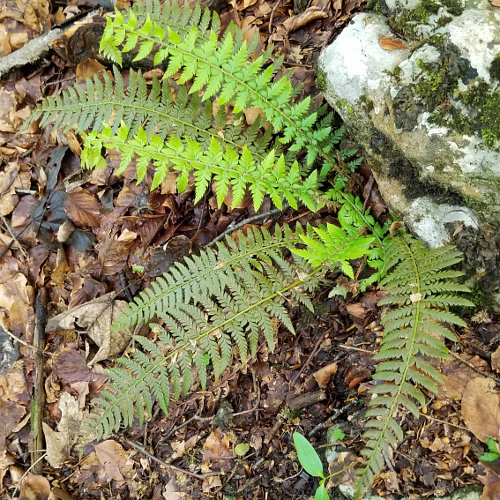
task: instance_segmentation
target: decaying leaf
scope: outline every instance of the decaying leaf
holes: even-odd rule
[[[47,460],[52,467],[57,468],[61,467],[69,457],[71,449],[77,439],[83,416],[82,412],[79,408],[79,403],[69,393],[65,392],[61,395],[59,406],[61,413],[61,418],[58,424],[57,431],[53,430],[48,424],[42,422],[46,445]]]
[[[337,371],[338,367],[338,363],[330,363],[313,373],[313,377],[314,377],[319,387],[323,388],[327,386],[331,378]]]
[[[402,40],[394,38],[387,36],[381,36],[379,39],[379,45],[385,50],[391,51],[396,50],[404,50],[408,48],[408,47]]]
[[[89,363],[91,365],[103,360],[113,357],[121,353],[128,344],[133,333],[133,328],[129,328],[111,333],[111,325],[125,309],[127,305],[126,301],[113,300],[115,293],[109,293],[58,315],[50,319],[47,324],[47,331],[68,330],[79,328],[85,330],[100,349]]]
[[[284,21],[283,25],[288,32],[289,33],[293,32],[301,28],[314,20],[326,18],[329,17],[327,13],[317,6],[310,6],[303,12],[299,14],[289,18]]]
[[[500,394],[495,388],[495,382],[491,378],[483,377],[476,377],[468,383],[463,395],[462,400],[461,414],[468,429],[479,439],[484,442],[486,438],[490,437],[496,440],[500,439]]]
[[[40,475],[29,473],[24,479],[21,486],[19,498],[28,500],[35,499],[48,499],[51,492],[50,484],[48,480],[44,477]]]

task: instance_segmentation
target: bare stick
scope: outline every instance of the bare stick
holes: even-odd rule
[[[125,440],[128,444],[148,457],[154,461],[167,468],[171,469],[180,473],[185,474],[200,480],[206,479],[207,477],[220,475],[220,473],[215,473],[197,474],[190,471],[186,469],[183,469],[174,465],[166,463],[166,462],[156,457],[150,453],[142,447],[133,441]]]
[[[230,224],[229,226],[225,231],[211,241],[207,246],[211,246],[218,241],[222,240],[226,235],[231,233],[239,229],[249,223],[254,222],[258,220],[263,219],[277,215],[286,211],[289,207],[288,203],[284,203],[282,209],[277,208],[260,214],[255,215],[245,219],[239,223],[235,224],[236,225]]]

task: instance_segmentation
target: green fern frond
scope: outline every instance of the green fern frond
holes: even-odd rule
[[[455,335],[441,323],[465,326],[464,322],[456,315],[446,310],[450,306],[473,306],[471,302],[457,294],[471,291],[466,287],[450,280],[463,273],[445,269],[461,261],[461,254],[452,245],[430,250],[421,242],[406,235],[393,238],[385,246],[386,263],[389,274],[379,283],[390,294],[380,301],[378,305],[394,305],[399,307],[384,315],[381,322],[385,325],[384,334],[379,353],[373,358],[381,361],[372,379],[379,382],[371,391],[373,396],[366,414],[368,420],[365,424],[368,429],[364,434],[366,446],[362,453],[366,458],[364,467],[357,471],[359,475],[355,498],[359,498],[381,472],[385,462],[383,455],[403,439],[403,431],[396,418],[399,411],[406,409],[418,419],[420,406],[425,405],[425,398],[420,386],[436,393],[442,381],[441,375],[431,362],[448,357],[448,351],[442,339],[456,340]]]
[[[208,358],[216,380],[232,360],[234,345],[243,364],[249,351],[255,357],[259,336],[264,336],[269,348],[273,350],[277,320],[293,333],[293,327],[285,307],[285,301],[294,299],[312,309],[312,305],[306,293],[319,284],[320,268],[311,271],[298,256],[294,265],[283,258],[282,253],[294,239],[298,240],[287,226],[272,236],[266,231],[250,231],[237,242],[227,239],[225,244],[219,243],[217,254],[208,248],[198,257],[188,258],[152,284],[152,288],[139,295],[115,327],[120,327],[149,319],[155,314],[164,325],[154,327],[159,339],[154,343],[141,337],[136,338],[140,346],[127,358],[120,358],[117,362],[119,366],[109,370],[110,385],[95,402],[95,408],[85,425],[84,432],[95,434],[98,439],[118,430],[122,424],[129,426],[136,414],[142,424],[145,416],[150,417],[154,400],[166,411],[172,393],[175,398],[189,389],[194,381],[193,372],[198,373],[201,385],[205,388],[208,375],[206,363]],[[299,227],[296,234],[300,235],[304,232]]]
[[[140,6],[116,12],[114,19],[109,18],[101,42],[101,52],[117,63],[121,64],[123,51],[138,50],[137,61],[154,53],[154,65],[166,63],[165,78],[179,74],[179,84],[191,82],[189,93],[203,92],[202,101],[217,96],[218,105],[232,104],[234,113],[238,113],[250,107],[259,107],[276,134],[281,134],[280,142],[290,145],[289,150],[297,152],[306,147],[306,166],[310,168],[318,156],[323,160],[322,176],[335,167],[336,162],[332,154],[334,144],[331,127],[315,112],[310,112],[311,102],[309,97],[295,104],[291,102],[294,93],[290,80],[285,76],[274,79],[282,60],[271,61],[272,47],[263,54],[256,55],[257,35],[248,44],[239,29],[232,25],[221,37],[219,20],[217,14],[202,13],[197,8],[190,17],[187,5],[182,10],[174,6],[174,2],[166,1],[163,12],[157,2],[153,2],[146,8]]]
[[[297,161],[288,169],[283,154],[276,160],[274,149],[270,151],[262,161],[256,161],[247,147],[243,146],[241,152],[228,147],[224,150],[219,141],[213,138],[209,146],[204,149],[195,141],[187,139],[183,142],[179,137],[171,136],[167,142],[156,136],[150,137],[141,127],[136,135],[131,137],[126,127],[123,123],[114,136],[111,127],[106,126],[101,133],[93,132],[86,137],[84,150],[82,154],[82,165],[93,168],[104,163],[101,153],[103,147],[116,150],[121,154],[120,167],[116,173],[122,173],[133,158],[137,159],[137,183],[142,181],[151,162],[154,168],[154,174],[151,189],[155,189],[162,182],[169,171],[178,173],[177,182],[178,191],[182,192],[188,185],[190,174],[194,173],[195,185],[195,204],[202,198],[211,181],[215,182],[218,205],[222,204],[231,187],[233,206],[238,205],[249,188],[256,211],[260,208],[265,195],[269,195],[272,201],[278,208],[282,208],[282,201],[286,200],[295,210],[300,202],[315,212],[317,205],[313,200],[317,184],[317,172],[313,171],[307,179],[301,180]]]
[[[95,408],[84,427],[84,433],[95,435],[98,439],[118,430],[122,424],[129,425],[137,414],[140,423],[151,414],[153,403],[156,399],[166,413],[172,393],[175,399],[190,388],[194,380],[193,373],[198,373],[201,386],[205,388],[208,376],[206,360],[209,361],[216,379],[230,363],[235,347],[242,363],[246,361],[248,353],[255,357],[259,336],[263,336],[272,351],[277,321],[294,332],[284,301],[294,301],[312,309],[312,304],[307,294],[321,283],[321,276],[328,266],[319,266],[312,270],[297,253],[291,262],[283,253],[300,245],[305,238],[313,238],[315,233],[310,230],[307,236],[298,224],[295,233],[286,226],[276,229],[274,236],[265,230],[251,230],[236,242],[229,238],[218,245],[217,252],[207,249],[198,256],[186,258],[183,263],[178,263],[136,298],[114,326],[118,329],[158,317],[164,326],[155,326],[159,341],[154,343],[141,337],[136,338],[140,345],[129,357],[116,360],[119,366],[109,370],[110,385],[95,402]],[[352,233],[339,229],[335,236],[338,246],[331,244],[328,262],[344,265],[345,248],[353,238]]]
[[[129,83],[126,89],[122,76],[115,66],[113,72],[113,79],[106,73],[86,80],[85,88],[78,84],[69,88],[54,98],[49,96],[35,109],[23,127],[41,118],[39,126],[58,128],[65,132],[74,127],[81,131],[91,130],[97,133],[110,126],[115,134],[123,123],[132,137],[142,129],[148,134],[164,140],[171,135],[196,141],[205,149],[214,140],[234,149],[239,149],[246,145],[259,160],[263,160],[270,138],[270,132],[262,132],[260,120],[256,120],[253,125],[244,130],[242,125],[229,119],[222,106],[214,118],[212,106],[202,103],[198,94],[189,95],[185,86],[176,86],[173,81],[165,80],[161,83],[155,76],[150,85],[140,72],[130,71]],[[220,129],[224,129],[224,134],[220,134]]]

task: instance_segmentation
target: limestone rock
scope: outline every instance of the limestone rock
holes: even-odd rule
[[[500,310],[500,239],[499,235],[500,220],[500,10],[484,0],[387,0],[377,0],[378,12],[358,14],[321,56],[318,62],[319,78],[324,81],[326,98],[341,116],[352,138],[360,147],[372,166],[382,195],[388,204],[418,236],[432,246],[454,241],[474,247],[474,252],[466,251],[466,268],[488,297],[493,299],[494,308]],[[395,32],[401,36],[394,51],[383,41],[395,37]]]

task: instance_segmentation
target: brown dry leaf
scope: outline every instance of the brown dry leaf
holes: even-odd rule
[[[408,47],[402,40],[393,38],[388,36],[381,36],[379,39],[379,44],[383,49],[388,51],[399,50],[404,50],[408,48]]]
[[[252,125],[259,116],[262,118],[264,117],[262,110],[260,107],[256,107],[252,106],[244,110],[244,113],[246,121],[248,125]]]
[[[94,59],[90,58],[85,59],[79,63],[76,68],[76,82],[83,82],[87,78],[91,78],[97,73],[105,72],[106,68],[101,63]]]
[[[81,188],[78,188],[67,194],[65,204],[66,211],[69,218],[74,222],[83,226],[98,226],[101,220],[100,205],[94,195],[88,191]]]
[[[353,316],[358,319],[365,319],[367,312],[366,308],[363,306],[361,302],[356,302],[358,303],[348,304],[346,307],[347,311]]]
[[[492,369],[496,371],[497,373],[500,372],[500,347],[496,349],[496,350],[491,356],[491,363]]]
[[[12,257],[4,257],[0,262],[0,307],[8,311],[10,328],[16,334],[20,333],[25,334],[31,332],[34,324],[32,304],[34,303],[34,291],[32,286],[28,284],[28,281],[25,275],[18,271],[18,261]]]
[[[491,470],[486,470],[486,474],[478,476],[479,481],[485,486],[483,490],[482,495],[480,500],[498,500],[500,497],[500,479],[499,475]],[[489,465],[487,463],[487,468]]]
[[[441,362],[439,369],[444,380],[444,385],[440,387],[439,398],[448,398],[456,400],[461,400],[468,384],[472,379],[477,377],[477,372],[460,361],[456,359],[451,358]],[[487,362],[478,356],[474,356],[469,359],[462,355],[466,360],[479,370],[488,370]]]
[[[178,491],[175,479],[171,479],[165,486],[164,491],[163,489],[162,497],[166,500],[180,500],[181,498]]]
[[[102,268],[102,274],[109,276],[117,274],[124,268],[127,263],[130,251],[136,240],[137,234],[125,229],[121,235],[117,236],[116,234],[105,238],[96,245],[96,249],[98,250],[98,261]]]
[[[297,15],[291,17],[285,20],[283,24],[284,27],[287,31],[289,33],[293,32],[301,28],[307,24],[318,19],[323,19],[328,17],[328,14],[320,8],[316,6],[310,6],[303,12]]]
[[[313,378],[314,377],[317,383],[320,388],[324,388],[329,383],[330,379],[337,371],[338,367],[338,363],[331,363],[321,368],[313,373]]]
[[[113,301],[114,293],[109,293],[58,315],[49,320],[46,327],[47,331],[68,330],[79,328],[86,329],[88,334],[100,349],[89,363],[89,366],[105,359],[108,359],[121,353],[128,344],[135,329],[129,328],[118,331],[111,332],[111,325],[121,314],[128,306],[127,302],[118,300]]]
[[[61,418],[55,431],[46,423],[42,422],[46,445],[47,460],[52,467],[57,468],[61,467],[65,461],[69,458],[71,449],[77,440],[83,416],[82,412],[79,408],[79,404],[68,392],[64,392],[61,396],[59,406],[61,413]]]
[[[495,7],[500,7],[500,0],[490,0],[491,5]]]
[[[220,428],[216,428],[207,438],[203,446],[204,450],[203,459],[204,462],[213,462],[222,459],[232,457],[233,453],[230,449],[229,437],[223,433]]]
[[[495,381],[486,377],[476,377],[468,383],[462,398],[461,415],[468,429],[480,440],[484,442],[487,437],[497,440],[500,438],[500,394],[495,388]]]
[[[12,49],[9,42],[9,35],[5,26],[3,25],[4,24],[0,25],[0,56],[4,56],[7,55],[12,52]]]
[[[15,114],[17,103],[14,91],[8,91],[4,89],[0,89],[0,132],[15,133],[16,131],[15,125],[12,120],[13,114]]]
[[[100,476],[108,482],[114,480],[119,482],[124,480],[129,474],[133,470],[128,460],[129,452],[125,451],[120,444],[112,440],[107,440],[94,446],[95,453],[103,469]]]
[[[5,441],[7,437],[16,427],[26,414],[28,401],[24,376],[22,370],[13,368],[0,377],[0,421],[2,424],[0,427],[0,450],[5,448]]]
[[[80,157],[82,152],[81,145],[74,132],[70,130],[70,131],[65,132],[64,135],[69,146],[71,151],[77,156]]]
[[[50,483],[46,478],[40,475],[29,473],[24,479],[22,483],[19,496],[20,500],[44,500],[48,499],[51,493]]]

